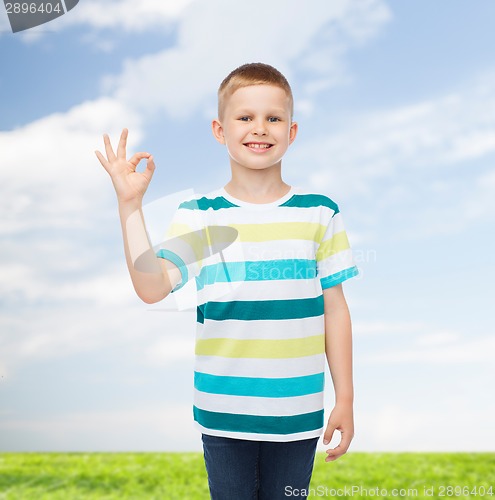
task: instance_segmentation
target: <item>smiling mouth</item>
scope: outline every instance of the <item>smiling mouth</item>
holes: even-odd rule
[[[264,143],[245,143],[244,145],[252,149],[268,149],[272,147],[273,146],[272,144]]]

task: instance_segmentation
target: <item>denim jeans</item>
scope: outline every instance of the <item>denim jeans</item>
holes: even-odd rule
[[[306,494],[310,483],[318,438],[287,442],[276,442],[254,441],[213,436],[202,434],[203,447],[209,487],[212,500],[273,500],[295,498],[307,498]]]

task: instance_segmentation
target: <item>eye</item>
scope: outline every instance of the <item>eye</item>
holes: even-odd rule
[[[280,118],[276,117],[270,117],[269,116],[268,121],[273,123],[276,122],[280,121]]]
[[[250,119],[251,118],[247,116],[243,116],[238,119],[241,121],[249,121]]]

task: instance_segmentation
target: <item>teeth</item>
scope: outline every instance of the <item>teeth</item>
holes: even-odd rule
[[[270,147],[270,145],[268,144],[248,144],[248,148],[249,147],[257,149],[259,148],[263,148],[265,149]]]

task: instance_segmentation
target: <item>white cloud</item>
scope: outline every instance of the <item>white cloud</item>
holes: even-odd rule
[[[195,339],[194,334],[196,326],[195,323],[196,318],[191,314],[189,315],[193,320],[190,325],[190,335],[183,334],[173,339],[169,338],[164,338],[157,341],[145,349],[145,354],[149,362],[158,366],[165,366],[167,363],[184,360],[188,360],[192,359],[194,351]]]
[[[386,364],[423,363],[436,365],[472,363],[486,363],[487,368],[491,362],[495,348],[495,338],[488,335],[467,340],[454,332],[441,332],[432,333],[426,336],[420,336],[418,340],[405,347],[398,348],[394,347],[385,348],[380,344],[380,351],[360,354],[358,363],[375,364],[381,365]]]
[[[133,292],[129,277],[126,271],[123,256],[113,266],[107,264],[103,275],[97,275],[102,266],[97,263],[85,269],[84,258],[77,258],[66,267],[79,265],[84,276],[78,276],[76,272],[70,274],[70,268],[66,271],[71,277],[54,279],[54,275],[61,271],[60,266],[54,265],[57,258],[61,261],[66,258],[61,251],[45,257],[42,252],[37,251],[36,253],[40,262],[45,260],[44,265],[37,266],[33,265],[33,258],[26,255],[24,262],[8,263],[0,267],[1,274],[0,281],[0,293],[5,301],[17,300],[21,303],[28,304],[51,302],[55,303],[61,299],[72,303],[90,301],[103,306],[122,305],[129,301],[130,292]],[[30,286],[26,286],[29,282]]]
[[[162,29],[172,22],[180,18],[186,8],[193,4],[195,0],[141,0],[137,2],[130,0],[107,1],[95,0],[85,0],[77,5],[63,20],[63,29],[78,24],[87,25],[98,30],[107,29],[113,29],[130,33],[148,31],[155,29]]]
[[[115,214],[115,196],[108,176],[94,154],[94,148],[102,149],[102,131],[108,131],[114,139],[123,123],[134,125],[131,146],[140,138],[140,122],[135,114],[114,100],[103,98],[96,101],[83,103],[64,113],[55,113],[12,131],[0,133],[0,148],[2,152],[2,179],[0,204],[3,215],[0,225],[0,232],[4,239],[1,252],[0,292],[5,305],[2,314],[2,363],[9,371],[27,356],[77,352],[98,344],[89,320],[80,317],[81,312],[88,303],[98,306],[122,305],[129,301],[130,283],[124,279],[125,263],[121,252],[109,260],[105,260],[104,243],[99,243],[106,232],[102,222]],[[41,313],[36,311],[44,304],[47,308]]]
[[[85,0],[79,2],[76,7],[60,17],[47,23],[16,34],[24,43],[31,44],[43,38],[46,33],[55,32],[81,25],[95,30],[99,38],[93,36],[89,33],[83,36],[83,40],[89,41],[103,49],[113,50],[115,45],[110,38],[102,38],[102,31],[107,35],[109,30],[128,33],[140,33],[167,29],[172,27],[181,17],[186,10],[195,0],[141,0],[137,2],[130,0]],[[11,31],[6,11],[0,9],[0,34]]]
[[[21,34],[21,39],[27,43],[38,41],[47,30],[58,31],[81,25],[87,26],[92,30],[82,36],[82,40],[95,46],[105,52],[115,51],[116,45],[106,32],[142,33],[169,30],[178,26],[179,40],[178,60],[171,52],[164,62],[171,62],[170,70],[179,69],[185,64],[188,69],[177,76],[189,78],[189,89],[192,77],[200,67],[203,72],[211,65],[221,72],[208,71],[218,77],[212,81],[216,84],[219,76],[239,64],[240,59],[282,60],[281,69],[288,70],[287,62],[301,56],[300,69],[315,71],[323,75],[324,88],[349,80],[341,57],[351,45],[360,45],[376,34],[383,24],[391,19],[391,13],[383,0],[366,0],[356,3],[351,0],[336,0],[330,3],[322,0],[314,0],[311,4],[311,15],[301,15],[301,4],[295,0],[272,0],[263,4],[262,16],[259,9],[247,9],[241,4],[227,0],[211,0],[207,2],[195,0],[143,0],[137,3],[130,0],[85,0],[65,15],[51,22],[48,29],[45,25],[33,28]],[[203,74],[200,79],[208,86]],[[221,47],[222,57],[216,57]],[[150,76],[157,73],[155,67]],[[157,62],[163,62],[158,55]],[[253,27],[257,28],[253,37]],[[189,64],[192,55],[193,64]]]
[[[291,80],[291,68],[299,69],[304,74],[317,72],[320,76],[320,90],[340,81],[342,56],[353,43],[375,34],[389,18],[390,14],[384,3],[378,0],[363,2],[357,8],[355,3],[347,0],[329,3],[320,1],[311,4],[311,16],[300,16],[301,3],[295,0],[286,1],[274,0],[263,5],[263,15],[259,16],[259,9],[246,9],[243,4],[222,0],[194,3],[185,11],[177,32],[177,46],[136,60],[127,60],[123,73],[107,80],[107,90],[115,93],[118,99],[151,113],[163,107],[174,119],[186,118],[209,97],[213,99],[220,80],[231,70],[242,63],[260,60],[276,65]],[[339,43],[327,43],[323,46],[316,43],[322,36],[335,38]]]
[[[0,148],[2,152],[2,179],[0,207],[5,215],[0,224],[0,234],[14,234],[42,228],[67,227],[83,227],[108,204],[111,181],[94,154],[95,149],[103,149],[102,132],[109,132],[114,142],[120,134],[123,123],[133,130],[128,140],[130,149],[141,139],[141,121],[137,114],[117,101],[109,98],[102,98],[95,101],[83,103],[72,108],[65,113],[55,113],[13,130],[0,133]]]
[[[446,330],[442,330],[426,335],[422,335],[418,337],[417,342],[418,346],[425,347],[432,347],[452,343],[461,339],[460,333],[453,331]]]
[[[149,366],[169,363],[174,360],[193,357],[194,350],[195,314],[190,311],[179,313],[171,311],[153,311],[134,297],[132,286],[124,286],[127,293],[122,292],[115,298],[100,299],[94,296],[95,289],[88,286],[87,293],[76,298],[70,297],[63,301],[63,294],[46,299],[49,307],[25,307],[20,314],[18,308],[10,312],[4,311],[0,319],[0,348],[2,369],[13,376],[18,369],[34,361],[61,359],[79,353],[126,345],[128,349],[142,352],[143,359]],[[113,289],[103,284],[102,293],[111,294]],[[159,305],[166,305],[168,298]]]
[[[440,328],[422,321],[398,322],[381,321],[377,322],[363,322],[355,321],[353,325],[353,335],[356,341],[356,353],[358,360],[357,364],[396,364],[409,363],[413,365],[418,363],[449,364],[457,364],[479,362],[489,363],[491,354],[495,349],[495,339],[490,335],[474,335],[471,331],[464,335],[461,331],[449,328]]]
[[[300,145],[297,151],[291,154],[297,158],[290,160],[295,163],[302,158],[320,168],[310,179],[311,185],[327,188],[336,183],[347,193],[370,194],[374,191],[372,182],[413,169],[417,175],[433,174],[454,164],[483,157],[495,151],[495,75],[488,74],[482,79],[444,97],[388,110],[381,110],[358,115],[345,123],[343,131],[319,136]],[[331,158],[332,172],[328,171],[328,158]]]
[[[360,40],[376,32],[388,18],[388,10],[380,0],[363,1],[359,6],[348,0],[336,2],[314,2],[311,16],[299,16],[300,2],[273,1],[264,6],[263,15],[238,3],[222,0],[191,4],[186,0],[181,2],[151,1],[141,2],[139,6],[127,1],[109,3],[83,2],[66,16],[68,22],[86,22],[97,27],[98,23],[121,22],[131,29],[148,16],[159,24],[164,18],[176,20],[183,15],[178,28],[178,46],[137,60],[127,60],[123,73],[113,79],[114,96],[80,104],[65,113],[56,113],[11,131],[0,133],[4,181],[0,207],[7,216],[0,225],[0,233],[13,234],[33,228],[74,226],[83,225],[88,221],[88,209],[95,213],[108,199],[108,177],[96,161],[93,151],[96,147],[102,148],[101,132],[107,131],[116,139],[124,122],[130,129],[129,150],[142,138],[142,125],[149,114],[164,108],[174,117],[186,117],[209,96],[213,96],[220,79],[243,59],[250,60],[260,58],[273,62],[288,72],[292,61],[305,58],[316,37],[338,29],[343,38]],[[324,65],[319,64],[320,71],[327,75],[332,72],[332,61],[342,58],[340,51],[328,57]],[[256,37],[251,36],[252,26],[256,26]],[[251,44],[245,44],[245,36],[250,36]],[[214,56],[222,46],[222,57]]]

